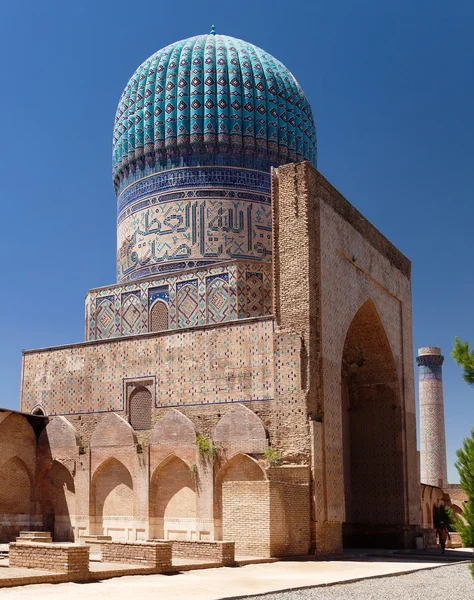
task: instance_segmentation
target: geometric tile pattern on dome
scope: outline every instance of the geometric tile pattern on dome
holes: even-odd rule
[[[138,185],[145,190],[142,195],[137,193],[129,197],[123,208],[119,210],[117,230],[117,281],[126,281],[155,274],[166,266],[170,269],[178,270],[204,262],[219,262],[233,259],[266,261],[271,255],[271,214],[269,180],[267,173],[259,173],[236,169],[207,168],[205,169],[180,169],[154,176],[151,180],[169,175],[165,183],[176,182],[176,188],[163,192],[153,189],[153,185],[144,186],[142,180],[123,192],[131,194]]]
[[[124,411],[123,386],[126,381],[156,377],[155,407],[192,405],[269,400],[273,399],[273,320],[250,323],[234,323],[224,328],[208,328],[200,330],[187,330],[145,338],[127,338],[105,341],[92,345],[77,345],[73,349],[65,348],[25,355],[22,407],[25,411],[40,403],[49,415],[114,411]],[[51,376],[55,373],[61,373],[60,377]]]
[[[272,311],[271,294],[271,265],[267,263],[250,263],[237,261],[218,266],[211,266],[163,276],[158,279],[145,280],[121,284],[89,292],[86,299],[87,321],[86,331],[88,340],[105,339],[122,335],[132,335],[149,331],[149,313],[151,306],[156,300],[160,300],[168,307],[169,329],[178,329],[251,317],[270,315]],[[212,283],[216,277],[222,282]]]
[[[268,171],[269,167],[307,159],[316,165],[316,137],[310,105],[297,81],[284,65],[260,48],[238,39],[222,35],[202,35],[176,42],[158,51],[143,63],[132,76],[125,89],[119,102],[116,114],[113,139],[113,163],[114,181],[117,192],[133,181],[155,172],[181,165],[231,164]]]

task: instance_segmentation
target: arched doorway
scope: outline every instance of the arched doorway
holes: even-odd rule
[[[134,516],[134,505],[133,482],[131,474],[124,464],[114,458],[109,458],[99,466],[92,479],[91,494],[91,521],[93,533],[98,534],[111,535],[113,539],[127,539],[130,522],[130,517]]]
[[[176,456],[171,456],[157,467],[152,478],[150,488],[150,526],[151,536],[155,539],[192,539],[192,532],[196,531],[197,506],[196,487],[196,481],[188,465],[182,460]]]
[[[345,504],[346,520],[343,529],[345,547],[398,547],[403,545],[401,526],[405,522],[403,426],[400,385],[396,364],[383,326],[373,302],[369,300],[359,309],[348,330],[343,350],[341,386]]]

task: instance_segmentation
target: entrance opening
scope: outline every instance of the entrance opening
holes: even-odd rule
[[[403,546],[403,525],[405,521],[405,505],[403,475],[403,425],[400,386],[396,365],[387,336],[373,302],[369,300],[359,309],[348,330],[343,351],[341,387],[345,502],[346,520],[343,527],[344,547],[369,547],[390,548]]]

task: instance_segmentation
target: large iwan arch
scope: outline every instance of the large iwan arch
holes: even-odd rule
[[[344,545],[359,547],[394,547],[404,543],[399,537],[399,526],[405,523],[403,425],[401,399],[401,386],[396,364],[384,327],[373,302],[369,300],[363,304],[354,317],[347,333],[343,350],[341,388],[345,502]]]

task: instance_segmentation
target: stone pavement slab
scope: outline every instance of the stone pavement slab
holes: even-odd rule
[[[373,559],[364,561],[301,561],[295,562],[289,561],[265,564],[253,564],[238,568],[225,567],[214,569],[191,571],[174,575],[149,575],[117,578],[86,584],[69,583],[33,585],[11,589],[0,589],[0,598],[47,600],[128,600],[139,595],[146,597],[155,597],[161,600],[216,600],[248,595],[253,595],[297,588],[331,584],[339,582],[404,573],[441,566],[435,559],[432,563],[414,561]]]

